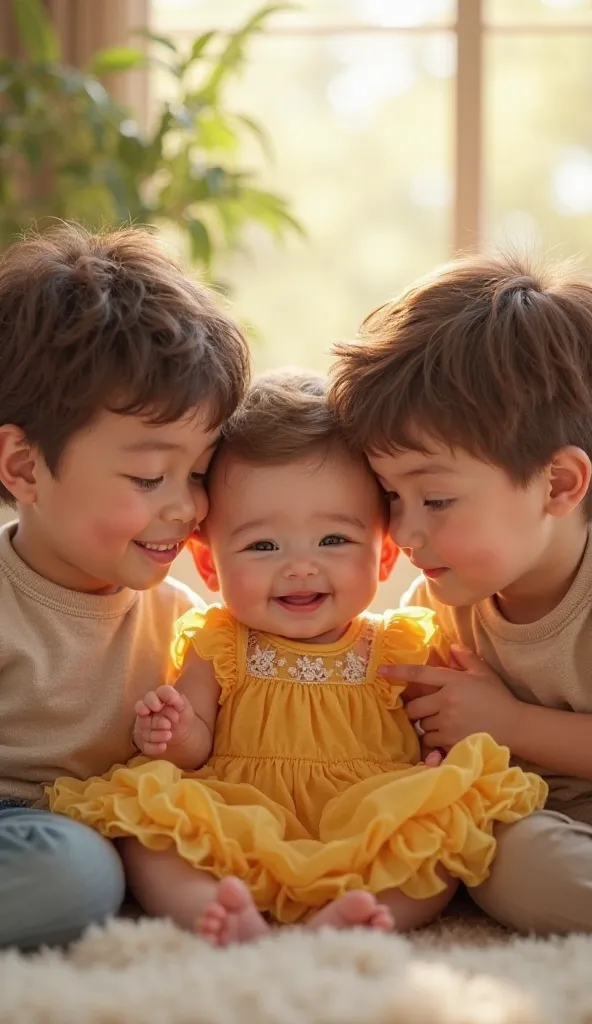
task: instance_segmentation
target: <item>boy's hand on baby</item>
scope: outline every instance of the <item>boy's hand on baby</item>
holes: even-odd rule
[[[403,697],[409,718],[414,722],[419,722],[424,734],[422,740],[427,748],[449,750],[454,744],[472,734],[483,732],[488,733],[500,744],[511,746],[509,731],[519,703],[502,681],[478,656],[468,649],[453,644],[451,667],[438,667],[430,665],[384,666],[379,671],[393,682],[408,681],[408,687]]]
[[[175,746],[183,743],[188,739],[195,721],[195,713],[188,700],[172,686],[164,685],[153,691],[149,691],[135,706],[136,718],[133,734],[135,744],[144,755],[151,757],[164,755],[169,747]]]

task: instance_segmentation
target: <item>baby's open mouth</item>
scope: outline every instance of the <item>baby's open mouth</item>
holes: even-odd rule
[[[325,600],[329,594],[315,591],[304,592],[300,591],[289,595],[278,596],[275,600],[283,607],[292,611],[310,611],[319,607]]]

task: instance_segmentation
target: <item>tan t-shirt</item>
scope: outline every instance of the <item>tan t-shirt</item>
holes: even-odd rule
[[[0,799],[10,797],[38,803],[43,796],[42,786],[63,774],[84,778],[107,771],[113,764],[125,762],[136,753],[132,741],[135,702],[147,691],[171,678],[170,646],[175,620],[190,607],[204,604],[182,584],[169,580],[149,591],[137,592],[126,589],[106,597],[73,592],[45,580],[27,567],[14,550],[10,540],[16,526],[0,528]]]
[[[475,651],[504,681],[510,690],[522,701],[557,709],[592,714],[592,541],[589,540],[579,571],[568,593],[553,611],[538,621],[526,625],[509,623],[501,614],[494,599],[489,599],[473,606],[455,608],[440,603],[430,595],[423,578],[417,579],[403,599],[404,604],[427,607],[434,610],[443,634],[442,644],[444,656],[449,643],[458,641]],[[550,785],[549,808],[562,811],[579,820],[592,824],[592,781],[557,775],[542,767],[515,760],[517,764],[543,776]]]

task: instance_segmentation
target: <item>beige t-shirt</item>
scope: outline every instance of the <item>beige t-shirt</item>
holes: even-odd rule
[[[494,599],[489,599],[473,606],[455,608],[440,603],[430,595],[423,577],[415,581],[403,599],[404,604],[431,608],[435,612],[443,634],[442,649],[444,656],[449,643],[458,641],[475,651],[504,681],[513,694],[522,701],[562,710],[592,714],[592,541],[589,540],[579,571],[568,593],[554,610],[538,621],[528,624],[513,624],[502,617]],[[564,812],[574,818],[592,824],[592,781],[557,775],[542,767],[515,760],[517,764],[543,776],[549,784],[550,794],[547,807]]]
[[[135,702],[147,691],[171,678],[170,646],[175,620],[192,606],[204,606],[199,598],[177,581],[168,580],[151,590],[140,592],[124,589],[112,595],[100,596],[69,591],[38,576],[17,556],[10,541],[16,525],[0,528],[0,798],[16,798],[35,803],[43,800],[43,785],[64,774],[83,778],[106,772],[113,764],[125,762],[137,752],[131,742]]]

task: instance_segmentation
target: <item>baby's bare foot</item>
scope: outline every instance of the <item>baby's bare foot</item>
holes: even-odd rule
[[[392,930],[394,926],[392,914],[386,906],[379,903],[373,894],[363,891],[352,891],[325,907],[309,921],[308,928],[314,931],[324,928],[332,928],[341,930],[358,927],[365,927],[387,932]]]
[[[268,932],[269,928],[255,906],[248,888],[238,878],[228,877],[220,882],[217,888],[215,901],[206,906],[196,925],[196,933],[215,947],[225,947],[231,944],[247,942],[260,937]]]

